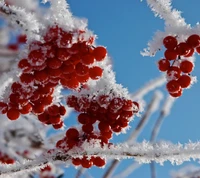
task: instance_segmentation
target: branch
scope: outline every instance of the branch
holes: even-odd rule
[[[82,145],[82,148],[77,147],[65,153],[60,151],[61,150],[56,150],[55,153],[46,155],[35,160],[26,162],[23,164],[15,164],[8,167],[7,165],[0,167],[0,175],[4,176],[13,173],[23,173],[23,171],[33,171],[38,168],[42,167],[49,163],[61,162],[65,164],[70,164],[73,157],[92,156],[97,156],[109,158],[114,159],[134,159],[140,163],[149,163],[152,161],[162,164],[166,161],[170,161],[172,165],[173,164],[181,164],[186,161],[190,161],[190,159],[200,159],[200,142],[189,143],[184,145],[180,144],[171,144],[167,142],[156,143],[154,144],[145,141],[141,143],[136,143],[131,146],[126,144],[110,145],[112,146],[105,145],[102,149],[99,142],[95,142],[92,144],[87,142]]]
[[[154,79],[147,83],[141,88],[137,91],[135,93],[131,94],[131,98],[134,100],[142,99],[143,97],[151,91],[152,91],[158,87],[162,86],[166,81],[166,77],[163,75],[162,75],[159,77]]]
[[[175,100],[175,99],[169,96],[168,97],[165,101],[162,108],[159,116],[155,124],[151,134],[150,142],[154,143],[155,142],[161,126],[163,122],[166,117],[170,112],[172,106]],[[151,176],[152,178],[156,178],[156,171],[155,162],[151,162],[150,167],[151,172]]]

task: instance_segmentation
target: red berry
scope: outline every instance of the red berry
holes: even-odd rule
[[[91,119],[90,115],[89,115],[86,113],[81,113],[80,115],[79,113],[78,119],[79,123],[84,124],[89,124]]]
[[[132,111],[133,109],[133,101],[131,100],[124,100],[124,104],[122,108],[123,110],[128,111]]]
[[[56,124],[53,125],[54,129],[58,129],[62,128],[64,124],[62,120],[60,123]]]
[[[190,47],[195,48],[199,46],[200,44],[200,39],[199,35],[195,34],[194,34],[190,36],[189,36],[186,42]]]
[[[89,68],[85,65],[81,64],[83,63],[78,63],[75,68],[76,73],[79,75],[84,75],[88,74],[89,70]]]
[[[160,71],[164,71],[163,72],[168,70],[170,66],[170,64],[169,60],[163,59],[162,59],[158,61],[158,67]]]
[[[70,55],[67,50],[66,48],[58,48],[57,52],[57,56],[59,60],[64,61],[66,61],[70,56]]]
[[[179,67],[173,66],[171,67],[167,70],[167,76],[169,80],[178,79],[180,77],[181,73],[181,71]]]
[[[62,61],[56,58],[49,58],[47,61],[47,66],[52,69],[57,69],[61,67],[62,63]]]
[[[188,54],[184,55],[184,57],[191,57],[192,56],[194,52],[194,48],[190,48],[190,52],[189,50]]]
[[[180,89],[180,90],[174,93],[168,93],[173,97],[180,97],[182,94],[182,89]]]
[[[7,112],[7,117],[11,120],[15,120],[19,118],[20,114],[19,110],[14,108],[10,108]]]
[[[114,111],[116,111],[122,108],[124,104],[124,100],[118,97],[119,98],[113,98],[109,106],[110,109]]]
[[[94,59],[95,60],[93,55],[89,54],[87,54],[83,56],[82,55],[81,62],[86,65],[90,65],[94,63]]]
[[[60,39],[60,43],[62,46],[66,46],[72,42],[72,37],[73,37],[71,33],[67,32],[66,32],[61,29],[61,33],[60,34],[61,38]]]
[[[73,90],[74,88],[74,90],[78,88],[79,86],[79,82],[75,77],[74,79],[68,80],[65,86],[64,84],[63,86]]]
[[[85,74],[87,75],[78,75],[76,76],[78,81],[82,84],[87,82],[88,81],[90,77],[89,74]]]
[[[17,39],[18,43],[26,43],[27,39],[27,36],[25,35],[19,35]]]
[[[81,164],[83,168],[90,168],[93,164],[93,162],[86,157],[84,156],[82,160],[81,159]]]
[[[187,60],[185,60],[181,62],[180,66],[180,70],[185,73],[189,73],[192,72],[194,66],[192,62]]]
[[[9,49],[13,51],[17,51],[19,48],[18,44],[9,44],[8,46],[8,50]]]
[[[183,42],[181,43],[179,43],[176,48],[175,51],[176,51],[178,55],[187,55],[190,51],[191,48],[190,47],[187,43]]]
[[[178,43],[176,38],[172,36],[168,36],[164,38],[163,41],[164,46],[168,49],[174,49],[177,45]]]
[[[103,159],[99,157],[95,157],[93,160],[93,164],[98,167],[103,167],[105,164],[105,159]]]
[[[92,133],[93,129],[93,125],[91,124],[84,124],[82,127],[83,132],[87,133],[88,134]]]
[[[48,71],[48,75],[52,78],[59,78],[62,74],[62,70],[60,68],[56,69],[54,69],[48,68],[47,71]]]
[[[26,73],[28,74],[24,73],[22,73],[20,77],[20,81],[25,84],[27,85],[34,81],[34,76],[31,74]]]
[[[165,58],[168,60],[175,60],[176,59],[178,54],[177,53],[176,51],[171,49],[167,49],[164,54]]]
[[[46,111],[42,113],[43,114],[38,115],[38,120],[44,123],[48,122],[49,120],[49,115]]]
[[[182,75],[178,80],[178,82],[182,88],[186,88],[190,86],[191,82],[191,77],[187,75]]]
[[[103,72],[102,68],[98,67],[99,66],[95,66],[89,69],[89,75],[91,79],[96,80],[97,80],[101,77],[102,77]]]
[[[49,122],[50,120],[51,124],[59,124],[61,120],[61,117],[58,115],[54,116],[50,115],[49,118]]]
[[[111,99],[110,99],[109,95],[100,95],[98,98],[97,102],[98,102],[101,107],[107,108],[110,103]]]
[[[136,113],[139,111],[139,103],[137,102],[133,102],[133,112]]]
[[[77,101],[78,100],[76,96],[72,95],[70,96],[68,96],[66,100],[67,105],[70,107],[74,107],[78,104]]]
[[[67,139],[71,140],[76,139],[79,137],[79,131],[75,128],[71,128],[66,131],[66,135]]]
[[[46,59],[44,52],[40,49],[38,50],[34,50],[29,53],[28,57],[30,60],[32,65],[33,64],[34,66],[38,66],[44,63]]]
[[[174,93],[178,92],[181,88],[180,84],[175,80],[173,80],[169,81],[166,85],[166,87],[169,92],[170,93]]]
[[[81,163],[81,159],[79,158],[74,158],[73,157],[72,162],[75,166],[79,166]]]
[[[48,81],[49,77],[48,72],[47,74],[47,70],[43,70],[39,71],[35,71],[34,73],[34,77],[36,81],[40,82],[44,82]]]
[[[33,112],[37,115],[43,113],[45,109],[45,106],[41,104],[36,104],[35,106],[34,104],[32,111],[33,109]]]
[[[32,110],[32,105],[29,103],[27,104],[26,105],[21,108],[23,109],[20,109],[20,113],[23,114],[27,114],[31,112]]]
[[[47,110],[49,115],[54,116],[59,115],[60,114],[60,110],[59,106],[55,105],[53,105],[49,107],[48,108]]]
[[[27,59],[21,59],[18,64],[18,67],[24,71],[22,72],[29,72],[33,69],[32,68],[30,64]]]
[[[61,69],[64,75],[65,74],[69,74],[74,72],[75,70],[75,65],[73,64],[66,64],[62,65]]]
[[[60,105],[62,106],[59,107],[60,115],[64,116],[66,114],[66,110],[64,106]]]
[[[101,132],[109,132],[111,128],[109,124],[105,122],[99,122],[98,127]]]
[[[105,47],[101,46],[98,46],[100,47],[96,47],[93,51],[93,54],[96,60],[97,61],[101,61],[106,57],[107,51]]]

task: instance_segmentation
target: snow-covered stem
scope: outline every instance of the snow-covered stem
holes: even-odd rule
[[[166,161],[170,161],[172,165],[173,164],[181,164],[186,161],[190,161],[192,159],[197,160],[195,159],[200,159],[200,142],[188,143],[184,145],[180,144],[173,144],[166,142],[155,143],[153,144],[144,140],[142,143],[135,143],[131,145],[126,144],[110,145],[112,146],[105,145],[102,149],[99,143],[92,144],[87,142],[82,145],[82,148],[73,149],[67,152],[60,152],[58,151],[54,154],[47,156],[41,157],[33,161],[28,161],[21,165],[17,164],[10,166],[0,166],[0,175],[8,175],[12,173],[27,171],[32,171],[37,168],[41,167],[49,163],[57,162],[61,162],[65,164],[70,164],[71,157],[94,156],[99,156],[108,158],[113,159],[134,159],[140,163],[149,163],[152,161],[162,164]]]
[[[168,96],[164,103],[160,113],[158,119],[157,119],[152,131],[150,139],[150,143],[151,141],[152,143],[156,141],[156,138],[159,132],[161,126],[165,118],[170,112],[170,111],[175,99],[170,96]],[[150,166],[151,174],[151,178],[156,178],[156,172],[155,163],[153,162],[151,162]]]
[[[158,119],[157,119],[152,131],[150,139],[151,142],[154,142],[155,141],[158,134],[161,126],[163,122],[163,121],[167,115],[168,115],[175,100],[175,99],[170,96],[168,96],[168,97],[165,101],[162,108],[160,113]]]
[[[166,81],[166,79],[164,75],[162,75],[159,77],[154,79],[147,83],[141,88],[137,91],[135,93],[131,94],[131,98],[134,100],[142,99],[143,97],[151,91],[152,91],[157,88],[163,85]]]
[[[147,122],[150,117],[158,108],[160,102],[163,96],[161,95],[163,94],[158,91],[157,90],[154,94],[153,98],[152,99],[146,109],[146,111],[140,121],[137,126],[134,130],[129,137],[129,140],[128,138],[127,143],[133,143],[137,138],[139,134]]]
[[[153,12],[154,12],[155,16],[159,16],[160,18],[165,20],[165,25],[168,26],[173,26],[186,27],[187,25],[184,19],[184,18],[181,17],[181,12],[176,10],[177,9],[172,9],[171,4],[171,0],[147,0],[147,3],[150,7]]]
[[[134,162],[124,170],[122,172],[118,173],[119,174],[113,177],[114,178],[118,178],[127,177],[138,168],[142,165],[136,162]]]

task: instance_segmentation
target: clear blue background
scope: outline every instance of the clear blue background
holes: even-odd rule
[[[98,43],[107,47],[109,54],[113,60],[114,70],[116,73],[117,82],[128,88],[129,92],[134,92],[144,84],[154,78],[159,76],[160,74],[156,66],[156,62],[162,55],[163,51],[159,52],[154,58],[146,57],[142,57],[139,52],[148,45],[147,44],[157,30],[163,30],[164,26],[164,22],[158,18],[155,18],[154,15],[148,7],[145,0],[141,2],[138,0],[86,0],[68,0],[72,12],[75,16],[87,18],[89,25],[89,29],[99,36]],[[175,143],[185,143],[189,141],[198,141],[200,137],[200,131],[199,127],[200,123],[199,111],[200,107],[200,84],[196,83],[190,90],[185,90],[183,94],[175,103],[171,111],[171,113],[165,120],[158,136],[158,140],[166,140]],[[187,23],[194,25],[199,21],[200,13],[199,8],[200,4],[200,0],[173,0],[173,6],[177,9],[182,11]],[[180,169],[183,166],[193,163],[193,161],[180,166],[173,166],[167,162],[163,165],[165,166],[156,165],[157,177],[160,178],[165,178],[170,177],[170,170]],[[148,123],[140,135],[137,141],[149,140],[151,131],[160,112],[157,113],[153,114]],[[150,177],[150,170],[149,165],[143,165],[129,176],[131,178],[146,178]],[[95,178],[101,178],[106,169],[101,169],[93,168],[87,171]],[[114,174],[116,174],[126,168],[133,161],[127,160],[123,160]],[[195,70],[192,74],[200,78],[200,57],[196,56]],[[66,169],[65,177],[70,178],[75,177],[77,170],[72,167]],[[115,142],[120,142],[124,140],[128,137],[129,133],[126,135],[115,137]],[[140,119],[141,118],[136,118],[134,122],[131,123],[132,129],[136,126]],[[152,92],[144,98],[148,102],[152,98],[153,92]],[[166,95],[165,87],[161,87],[161,91]],[[73,123],[68,119],[67,124]]]

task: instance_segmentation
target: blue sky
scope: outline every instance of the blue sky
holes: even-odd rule
[[[98,35],[97,43],[107,47],[109,54],[113,60],[113,68],[116,73],[117,82],[128,88],[129,92],[134,92],[144,84],[154,78],[160,75],[155,62],[162,56],[164,51],[159,52],[154,58],[146,57],[142,57],[139,52],[146,47],[147,43],[152,37],[157,30],[163,30],[164,26],[164,22],[158,18],[155,18],[154,15],[147,6],[146,1],[132,0],[121,1],[117,0],[103,0],[99,1],[89,0],[68,0],[72,12],[75,16],[87,18],[89,25],[89,29]],[[185,143],[189,141],[198,141],[200,137],[199,119],[200,84],[198,83],[188,90],[185,90],[183,94],[175,103],[171,111],[171,113],[165,120],[158,136],[158,140],[166,140],[175,143]],[[191,1],[187,0],[177,0],[173,2],[173,6],[177,9],[183,12],[182,14],[187,23],[194,25],[199,21],[200,12],[198,8],[200,4],[200,1],[196,0]],[[152,128],[158,116],[159,112],[153,114],[148,123],[140,135],[137,141],[149,140]],[[167,162],[162,166],[156,164],[157,177],[167,178],[172,170],[180,169],[180,166],[173,166]],[[150,170],[149,165],[143,165],[128,177],[146,178],[150,177]],[[89,171],[94,178],[101,178],[106,169],[91,168]],[[127,160],[121,162],[115,173],[120,172],[129,165],[133,161]],[[195,70],[192,74],[200,78],[200,70],[198,70],[200,63],[200,57],[196,56]],[[76,170],[72,167],[66,169],[66,177],[70,178],[75,176]],[[122,141],[126,139],[128,135],[129,134],[115,137],[115,141]],[[136,118],[131,124],[133,128],[136,126],[140,118]],[[152,92],[144,98],[148,102],[152,98],[153,92]],[[166,95],[165,86],[159,89]],[[194,163],[192,162],[188,162],[182,166]]]

